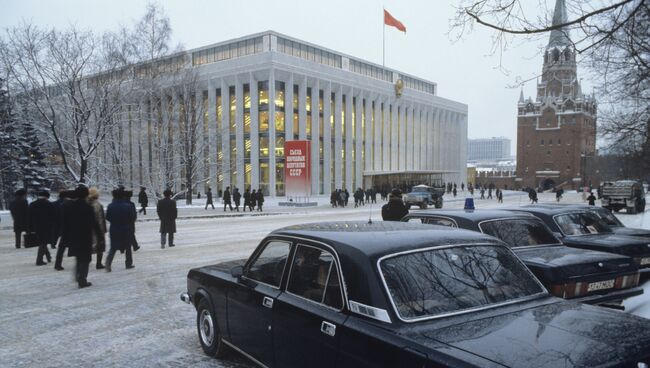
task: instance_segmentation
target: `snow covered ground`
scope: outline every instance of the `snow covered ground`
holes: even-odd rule
[[[105,367],[197,366],[202,367],[251,367],[249,363],[238,357],[221,361],[206,357],[201,350],[196,333],[194,308],[179,301],[179,294],[186,290],[186,274],[190,268],[228,260],[247,257],[265,235],[276,228],[299,223],[340,220],[380,220],[380,204],[356,208],[330,208],[327,197],[318,197],[319,206],[312,208],[293,208],[279,207],[275,198],[266,199],[264,213],[224,213],[222,209],[204,211],[202,200],[193,206],[180,208],[175,248],[160,249],[158,227],[154,208],[150,208],[147,216],[140,216],[137,226],[137,238],[143,248],[134,254],[135,269],[124,270],[124,256],[116,255],[112,274],[91,269],[89,279],[94,286],[79,290],[72,278],[73,258],[64,258],[65,271],[55,272],[52,265],[35,267],[36,248],[15,250],[10,218],[6,212],[1,213],[0,234],[0,367],[100,366]],[[494,200],[476,200],[476,208],[497,208],[528,203],[527,194],[519,192],[505,192],[505,204],[499,204]],[[647,282],[645,295],[626,301],[627,312],[650,318],[650,282]],[[650,228],[650,211],[643,214],[618,216],[627,226]],[[445,196],[445,208],[463,207],[463,192],[457,197]],[[577,193],[566,193],[563,201],[581,203],[581,197]],[[554,201],[554,194],[540,194],[540,203]]]

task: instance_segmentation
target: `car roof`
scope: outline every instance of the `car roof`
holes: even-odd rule
[[[525,210],[552,216],[565,213],[572,212],[584,212],[588,210],[587,208],[583,208],[578,205],[574,206],[567,205],[545,204],[532,204],[530,205],[526,205],[516,208],[512,208],[512,210]]]
[[[470,231],[448,228],[450,227],[424,224],[387,221],[379,221],[370,223],[363,221],[345,221],[339,222],[310,223],[290,226],[273,231],[270,235],[285,235],[305,238],[326,243],[333,247],[337,253],[363,255],[367,257],[376,258],[402,251],[442,245],[482,243],[495,243],[494,238]]]
[[[462,218],[477,222],[502,218],[535,218],[532,214],[517,211],[500,209],[478,209],[474,210],[452,209],[446,209],[442,210],[438,209],[432,209],[430,210],[424,210],[410,213],[409,216],[413,217],[436,216],[445,216],[455,218]]]

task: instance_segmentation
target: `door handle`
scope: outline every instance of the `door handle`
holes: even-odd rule
[[[336,327],[334,324],[324,321],[323,321],[321,325],[321,332],[327,335],[331,336],[335,336],[336,331]]]
[[[273,306],[273,299],[269,297],[264,297],[263,300],[262,305],[267,308],[272,308]]]

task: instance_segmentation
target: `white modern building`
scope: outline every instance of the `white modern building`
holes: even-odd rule
[[[351,193],[355,188],[402,183],[430,182],[435,179],[461,183],[466,179],[467,141],[467,105],[437,96],[437,84],[407,74],[274,32],[268,31],[188,51],[161,61],[180,64],[184,68],[193,68],[198,76],[197,96],[203,96],[207,139],[204,167],[206,179],[201,181],[216,192],[228,186],[242,188],[262,189],[269,196],[284,196],[284,142],[291,140],[307,140],[311,142],[311,194],[327,194],[335,188],[347,188]],[[142,185],[137,181],[153,173],[156,151],[150,148],[151,122],[142,121],[132,126],[129,134],[142,148],[132,151],[130,159],[140,164],[131,166],[132,186]],[[172,106],[179,100],[171,88],[160,92]],[[141,109],[146,109],[146,101],[140,101]]]
[[[468,142],[468,161],[472,162],[481,161],[490,161],[507,160],[511,159],[511,140],[505,137],[491,137],[493,138],[469,139]]]

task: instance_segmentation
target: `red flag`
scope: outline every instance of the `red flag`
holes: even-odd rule
[[[384,21],[385,25],[387,25],[392,26],[405,33],[406,33],[406,27],[398,20],[392,16],[389,12],[384,9]]]

